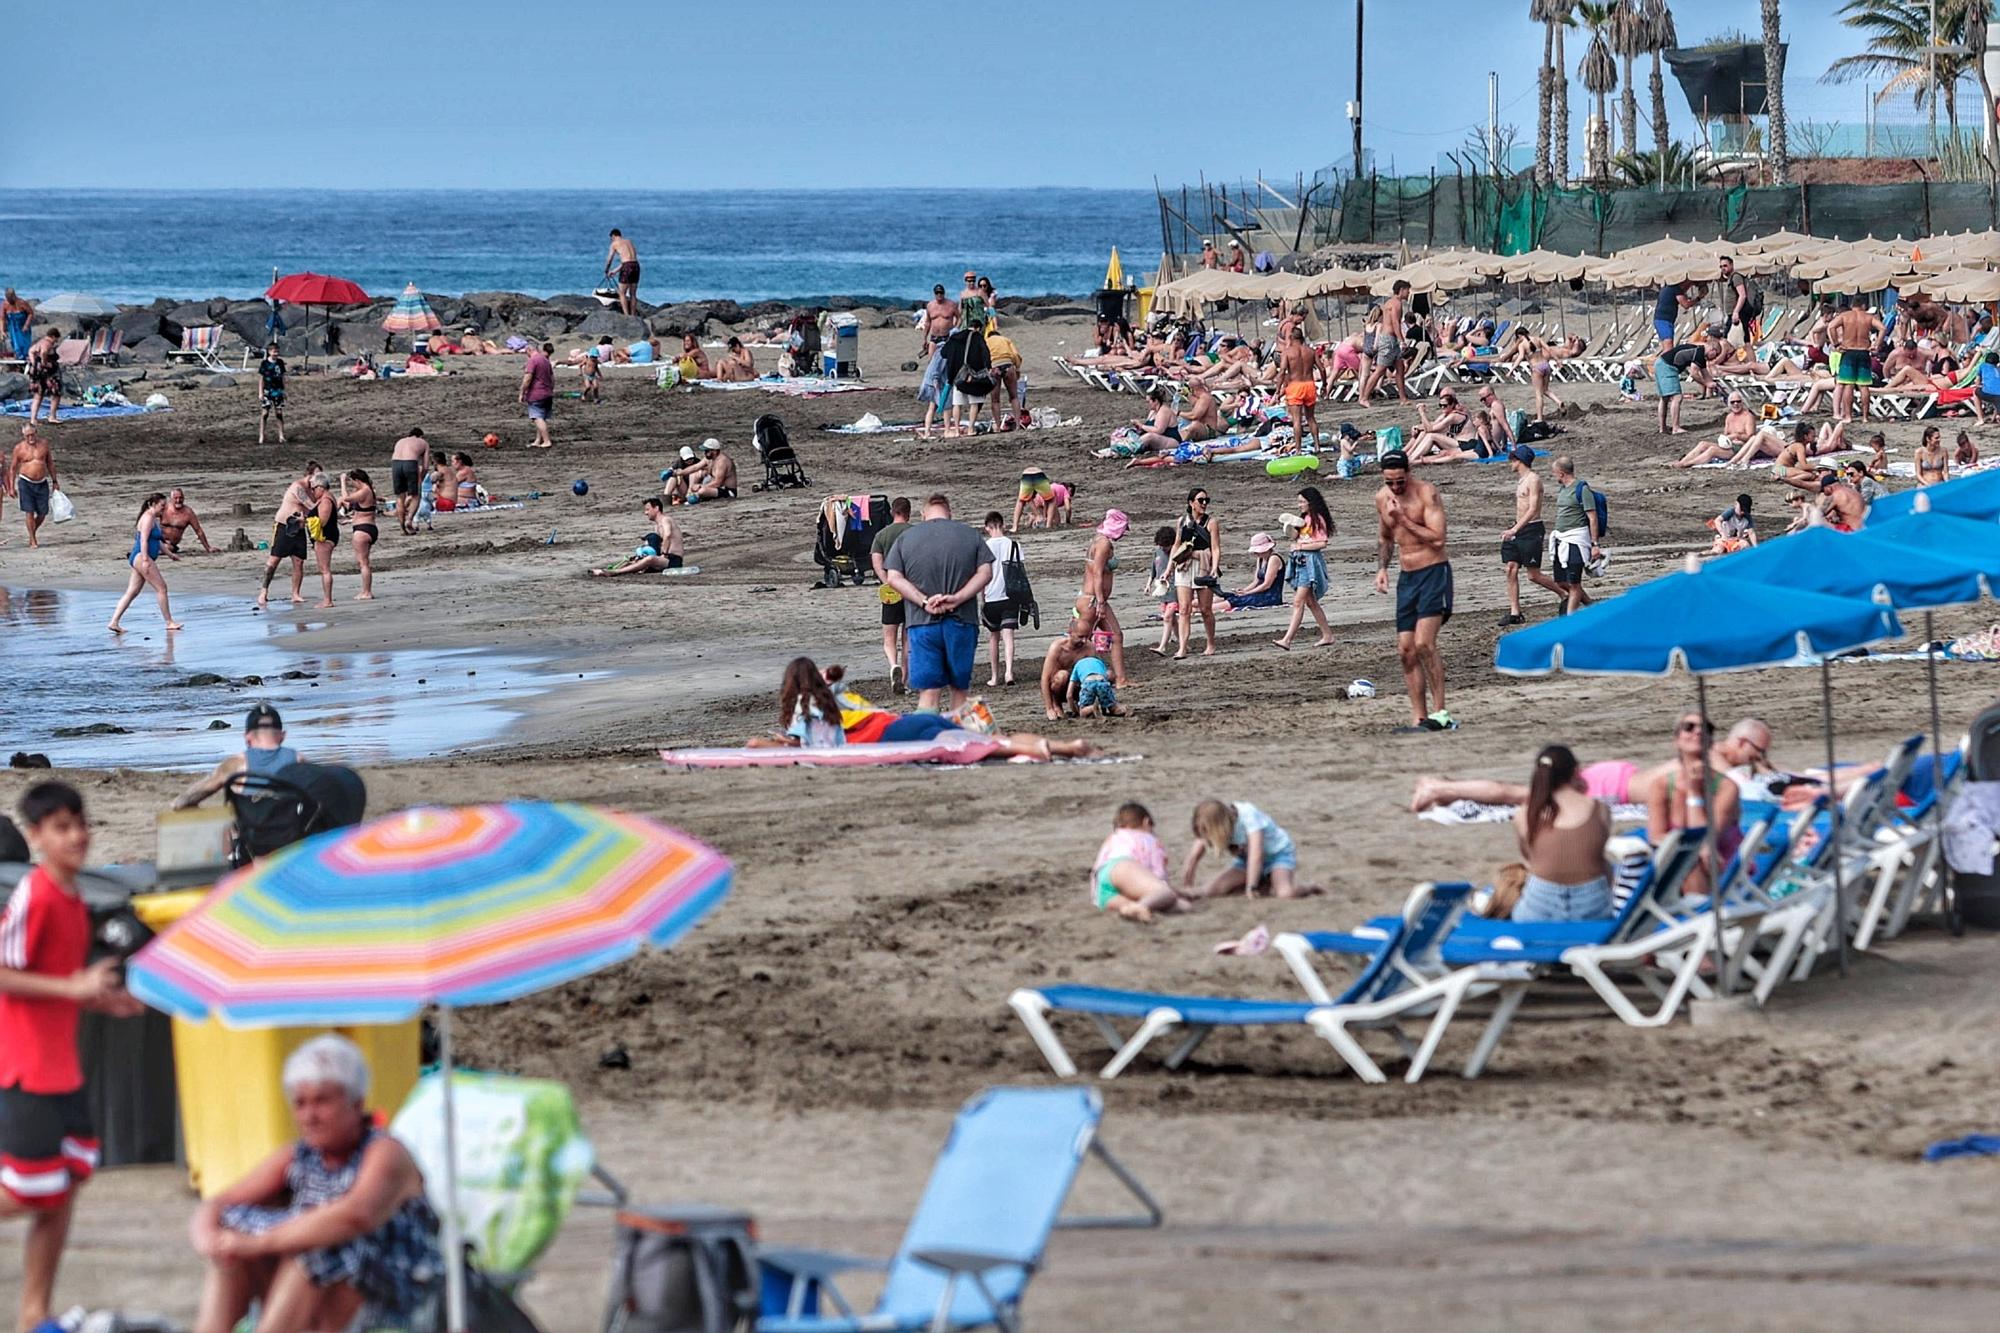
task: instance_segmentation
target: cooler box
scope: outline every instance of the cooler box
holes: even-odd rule
[[[386,1026],[232,1029],[213,1019],[197,1023],[175,1018],[171,1026],[183,1150],[191,1185],[205,1199],[232,1185],[278,1147],[294,1142],[296,1133],[281,1081],[284,1062],[305,1041],[329,1031],[347,1036],[361,1048],[371,1070],[369,1109],[387,1119],[401,1105],[417,1082],[420,1059],[420,1030],[418,1021]],[[187,891],[134,897],[132,907],[150,929],[161,931],[198,905],[206,893]]]
[[[839,313],[833,315],[829,321],[833,344],[833,374],[841,378],[859,379],[858,356],[859,319],[851,314]]]

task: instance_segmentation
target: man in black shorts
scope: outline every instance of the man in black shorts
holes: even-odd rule
[[[1499,555],[1505,568],[1510,611],[1499,623],[1502,629],[1525,624],[1520,598],[1520,576],[1524,572],[1533,583],[1563,597],[1565,591],[1541,571],[1546,529],[1541,517],[1544,497],[1543,481],[1534,469],[1535,452],[1529,446],[1517,445],[1509,452],[1509,465],[1517,477],[1514,524],[1503,532]]]
[[[883,647],[890,669],[892,692],[902,694],[907,673],[906,608],[903,599],[888,583],[885,562],[896,541],[910,526],[911,501],[906,497],[898,497],[891,502],[890,510],[891,522],[875,534],[871,547],[871,565],[880,584],[881,616]]]
[[[399,525],[406,535],[415,535],[414,519],[421,502],[421,486],[423,466],[429,451],[429,443],[420,427],[412,427],[409,433],[395,443],[392,453],[392,487]]]
[[[1446,708],[1442,657],[1437,648],[1437,635],[1452,613],[1453,581],[1446,545],[1446,514],[1437,486],[1412,477],[1407,454],[1391,450],[1378,460],[1383,482],[1374,499],[1378,514],[1378,568],[1373,584],[1378,595],[1388,595],[1388,564],[1393,551],[1398,557],[1396,624],[1399,657],[1412,710],[1412,723],[1400,731],[1438,731],[1456,729],[1457,724]]]
[[[1598,556],[1601,537],[1595,497],[1589,486],[1576,476],[1574,461],[1569,455],[1558,455],[1553,461],[1555,480],[1554,528],[1551,552],[1552,577],[1565,601],[1559,614],[1567,614],[1579,609],[1590,600],[1583,590],[1583,580],[1587,564]]]
[[[259,366],[260,388],[260,411],[258,444],[265,444],[266,423],[275,415],[277,423],[277,438],[280,445],[287,443],[283,418],[287,368],[275,341],[267,346],[265,355]]]
[[[322,472],[317,461],[308,461],[300,478],[289,483],[275,517],[263,579],[257,598],[257,607],[261,609],[267,605],[269,587],[282,560],[292,560],[291,599],[294,603],[303,602],[302,586],[304,563],[311,550],[305,525],[305,517],[315,506],[314,491],[315,477]]]

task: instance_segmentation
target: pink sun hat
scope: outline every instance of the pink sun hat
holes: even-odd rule
[[[1106,511],[1104,516],[1096,530],[1097,534],[1114,541],[1123,537],[1129,528],[1129,519],[1123,511],[1116,509],[1111,509]]]

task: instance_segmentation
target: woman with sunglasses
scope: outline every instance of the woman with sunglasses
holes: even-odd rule
[[[1323,495],[1317,487],[1305,486],[1298,493],[1298,511],[1303,521],[1294,530],[1287,579],[1294,592],[1290,621],[1284,634],[1273,641],[1275,646],[1288,652],[1309,611],[1320,629],[1316,646],[1327,647],[1334,645],[1334,638],[1321,604],[1329,583],[1323,553],[1334,530],[1334,523]]]
[[[1716,865],[1726,862],[1740,840],[1740,794],[1737,785],[1726,777],[1727,766],[1709,752],[1713,741],[1713,724],[1696,713],[1682,715],[1675,732],[1675,757],[1646,775],[1648,841],[1657,847],[1669,832],[1678,830],[1688,837],[1702,837],[1711,825],[1716,829]],[[1699,866],[1688,876],[1683,893],[1698,896],[1708,893],[1709,881],[1706,866]]]
[[[1178,649],[1173,658],[1180,660],[1187,658],[1191,616],[1198,607],[1204,627],[1205,639],[1204,656],[1216,655],[1216,623],[1214,609],[1214,593],[1219,573],[1222,536],[1219,521],[1212,516],[1208,488],[1196,487],[1189,490],[1186,509],[1176,525],[1172,580],[1179,616]]]

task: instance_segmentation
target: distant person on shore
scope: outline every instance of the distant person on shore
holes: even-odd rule
[[[330,608],[334,605],[333,588],[332,555],[339,541],[338,507],[326,474],[322,471],[313,475],[311,508],[306,517],[306,530],[312,544],[314,562],[319,574],[322,587],[322,599],[314,604],[316,609]]]
[[[753,354],[739,337],[731,336],[727,341],[724,354],[714,365],[714,378],[722,382],[747,382],[757,377]]]
[[[1125,667],[1122,628],[1111,602],[1117,566],[1116,543],[1129,531],[1129,518],[1122,510],[1108,509],[1089,540],[1081,589],[1073,607],[1071,631],[1090,635],[1100,631],[1106,636],[1116,689],[1125,689],[1128,683]]]
[[[1408,730],[1439,731],[1455,729],[1457,724],[1446,709],[1443,659],[1437,645],[1438,634],[1453,610],[1453,579],[1447,548],[1447,521],[1442,496],[1433,484],[1412,477],[1407,456],[1391,450],[1378,461],[1383,482],[1374,499],[1378,515],[1378,567],[1373,582],[1377,595],[1388,595],[1388,563],[1393,552],[1399,561],[1395,619],[1399,657],[1412,712]]]
[[[38,531],[49,515],[52,494],[61,488],[50,445],[40,435],[32,418],[21,426],[20,438],[11,451],[0,484],[0,489],[14,494],[21,509],[28,536],[28,548],[33,549],[39,546]]]
[[[1245,273],[1247,261],[1240,242],[1233,239],[1229,242],[1230,257],[1227,267],[1230,272],[1240,274]]]
[[[456,510],[464,511],[479,507],[481,501],[476,470],[470,455],[460,450],[452,455]]]
[[[675,363],[683,380],[713,379],[713,369],[706,352],[701,346],[698,337],[692,332],[684,332],[681,338],[681,347]]]
[[[26,359],[25,372],[32,392],[28,421],[36,421],[44,400],[48,405],[47,422],[57,424],[62,386],[61,382],[60,345],[62,336],[60,330],[51,325],[30,348]]]
[[[4,301],[0,301],[0,315],[4,315],[4,327],[10,356],[15,359],[25,361],[33,341],[30,332],[35,312],[35,307],[9,286],[4,293]]]
[[[338,500],[339,508],[349,516],[352,549],[358,564],[362,587],[354,600],[372,600],[372,548],[379,539],[378,513],[379,500],[368,473],[356,467],[343,474]]]
[[[1004,660],[1004,685],[1014,685],[1015,637],[1023,610],[1007,592],[1004,570],[1009,562],[1022,562],[1020,546],[1007,532],[1005,517],[996,509],[985,516],[983,530],[985,544],[992,553],[996,571],[982,591],[980,614],[988,638],[989,688],[999,687],[1003,683],[1002,666]]]
[[[399,526],[407,536],[415,533],[414,521],[422,492],[421,475],[429,444],[420,426],[413,426],[407,434],[396,441],[392,449],[391,472],[393,493]]]
[[[940,492],[927,499],[923,522],[915,524],[899,538],[884,563],[891,584],[906,600],[910,662],[909,684],[919,692],[919,709],[934,712],[942,694],[948,692],[953,709],[965,702],[979,642],[978,599],[995,573],[992,552],[976,530],[953,519],[949,499]]]
[[[661,573],[685,567],[685,551],[683,535],[664,501],[657,497],[647,497],[641,506],[652,528],[631,556],[606,566],[593,568],[589,572],[592,577]]]
[[[890,505],[891,522],[875,534],[871,546],[871,564],[879,585],[883,649],[889,665],[892,693],[903,694],[907,670],[906,615],[904,598],[888,583],[886,559],[898,539],[911,525],[911,503],[907,497],[896,497]]]
[[[1828,323],[1828,340],[1832,347],[1837,385],[1833,416],[1842,421],[1853,419],[1858,398],[1859,418],[1865,423],[1869,418],[1870,396],[1874,378],[1871,360],[1872,349],[1884,333],[1882,319],[1864,307],[1856,307],[1853,296],[1841,296],[1839,312]]]
[[[155,492],[145,498],[138,513],[132,547],[127,556],[130,572],[127,586],[114,608],[106,629],[115,634],[124,632],[120,619],[141,591],[149,585],[154,589],[165,628],[172,631],[183,627],[173,619],[170,608],[168,589],[158,563],[164,545],[158,519],[167,499],[164,493]],[[169,558],[177,560],[179,556],[169,553]]]
[[[528,355],[519,390],[519,399],[525,406],[527,417],[534,425],[535,437],[528,448],[552,448],[549,423],[555,396],[554,371],[551,359],[554,349],[553,343],[545,342]]]
[[[288,483],[275,516],[262,583],[256,601],[259,610],[267,605],[269,587],[282,560],[291,560],[291,599],[295,604],[304,601],[302,590],[304,563],[310,548],[305,518],[314,506],[313,479],[320,471],[319,463],[308,460],[299,478]]]
[[[1410,399],[1406,381],[1408,365],[1403,337],[1407,320],[1406,310],[1411,290],[1410,282],[1399,279],[1392,286],[1392,293],[1381,305],[1381,320],[1370,359],[1371,364],[1359,387],[1357,399],[1359,407],[1368,407],[1385,377],[1393,376],[1398,398],[1406,404]]]
[[[958,304],[947,297],[945,286],[941,283],[934,286],[931,299],[924,307],[920,325],[922,335],[920,360],[926,363],[938,350],[957,325]]]
[[[1156,912],[1185,912],[1194,910],[1195,902],[1175,889],[1170,882],[1166,851],[1155,833],[1153,818],[1145,806],[1127,801],[1116,810],[1113,829],[1096,854],[1092,874],[1092,893],[1096,907],[1135,922],[1150,922]]]
[[[1197,486],[1188,490],[1185,508],[1176,525],[1171,581],[1179,611],[1177,650],[1173,655],[1174,661],[1187,659],[1193,619],[1198,612],[1204,628],[1204,656],[1215,656],[1217,643],[1214,598],[1219,582],[1222,535],[1221,524],[1211,509],[1211,496],[1207,487]]]
[[[201,543],[204,553],[213,553],[214,549],[210,543],[195,512],[186,502],[183,487],[174,487],[168,494],[167,502],[161,511],[159,520],[162,538],[166,550],[171,556],[178,558],[180,543],[187,529],[192,527]]]
[[[1550,553],[1552,578],[1566,596],[1566,614],[1576,612],[1591,601],[1582,587],[1585,572],[1601,553],[1601,537],[1594,493],[1576,474],[1573,457],[1559,454],[1551,461],[1555,484]]]
[[[610,278],[615,270],[619,308],[628,317],[637,317],[637,289],[642,270],[633,243],[622,235],[619,229],[613,228],[609,232],[610,241],[604,268],[605,275]]]
[[[1694,308],[1706,294],[1705,285],[1698,282],[1664,282],[1657,293],[1653,315],[1654,331],[1664,353],[1676,342],[1675,330],[1682,311]]]
[[[1294,427],[1294,440],[1300,448],[1312,448],[1317,446],[1316,406],[1319,394],[1318,379],[1322,372],[1318,358],[1314,355],[1302,329],[1294,325],[1280,346],[1278,359],[1282,395]]]
[[[279,445],[287,444],[283,417],[286,392],[287,365],[281,356],[277,342],[270,342],[258,367],[260,386],[260,408],[258,444],[264,444],[267,424],[272,417],[276,417]]]
[[[1201,267],[1206,270],[1215,270],[1220,268],[1220,259],[1212,239],[1204,238],[1201,244],[1201,252],[1200,257]]]

